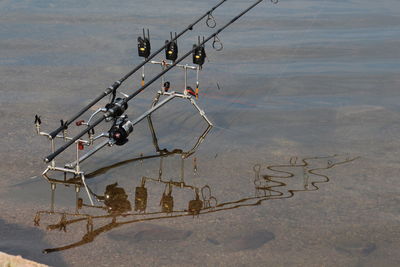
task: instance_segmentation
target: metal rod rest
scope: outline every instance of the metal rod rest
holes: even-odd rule
[[[183,65],[181,64],[177,64],[176,67],[179,67],[185,69],[197,70],[198,68],[196,66],[186,65],[188,64]],[[173,64],[171,63],[159,61],[151,61],[152,64],[156,64],[164,66],[169,66]]]
[[[160,102],[151,108],[147,111],[143,113],[143,114],[133,121],[132,122],[133,125],[135,125],[145,118],[150,114],[157,110],[157,109],[161,107],[165,104],[177,96],[174,96],[176,95],[172,94],[165,99]]]
[[[108,139],[106,140],[105,140],[101,143],[97,145],[97,146],[87,153],[79,158],[79,163],[83,162],[85,160],[107,145],[108,145],[112,142]],[[68,164],[67,163],[65,167],[70,168],[75,168],[77,161],[75,161],[73,162]]]

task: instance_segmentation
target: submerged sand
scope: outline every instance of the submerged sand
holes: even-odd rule
[[[29,260],[27,260],[25,259],[20,256],[15,256],[0,252],[0,264],[1,266],[10,267],[45,267],[49,265],[40,264]]]

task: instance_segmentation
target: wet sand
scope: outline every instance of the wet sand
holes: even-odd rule
[[[199,103],[215,126],[195,154],[185,161],[185,183],[200,188],[209,186],[221,209],[194,216],[162,216],[158,219],[141,221],[145,216],[134,215],[118,219],[90,242],[64,251],[43,254],[41,250],[72,244],[87,236],[86,220],[68,225],[66,231],[46,230],[47,225],[59,223],[60,215],[42,215],[39,227],[34,226],[33,219],[37,211],[50,209],[50,185],[38,176],[46,168],[42,159],[48,154],[49,145],[45,138],[36,136],[33,122],[35,113],[41,115],[43,131],[58,127],[60,119],[66,119],[140,62],[136,52],[136,38],[144,26],[150,28],[153,48],[160,46],[171,31],[179,31],[195,17],[210,7],[215,1],[168,1],[153,0],[140,3],[127,2],[69,1],[57,4],[50,1],[0,1],[0,113],[1,117],[0,178],[0,250],[53,266],[113,265],[124,266],[214,266],[218,265],[249,266],[260,265],[283,266],[396,266],[400,264],[399,249],[400,190],[398,177],[400,98],[399,56],[400,4],[396,1],[281,1],[277,6],[266,2],[219,35],[225,49],[219,53],[207,46],[208,59],[200,76],[201,89]],[[176,101],[153,116],[160,145],[169,149],[190,147],[206,127],[189,104]],[[160,161],[156,158],[126,163],[92,176],[87,183],[98,194],[103,194],[107,185],[117,182],[126,192],[133,208],[135,188],[140,185],[142,176],[158,177]],[[137,126],[127,145],[105,150],[83,164],[87,173],[141,155],[151,155],[154,151],[146,122]],[[75,212],[75,188],[58,185],[56,190],[55,209],[64,212]],[[127,114],[132,118],[149,106],[158,87],[154,85],[131,102]],[[214,15],[219,26],[247,6],[247,2],[236,1],[216,11]],[[148,182],[148,212],[158,212],[164,184]],[[174,208],[184,210],[195,196],[193,190],[173,188]],[[167,157],[163,163],[165,180],[180,179],[180,158]],[[289,166],[276,168],[294,175],[286,179],[268,167],[275,165],[301,165],[304,158],[327,157],[309,160],[309,167]],[[264,187],[286,183],[271,193],[271,189],[255,191],[255,164],[260,164],[260,182]],[[179,42],[181,51],[188,49],[197,38],[196,31]],[[140,77],[136,76],[120,89],[129,93],[140,84]],[[182,87],[182,73],[177,71],[167,75],[172,84]],[[111,217],[94,221],[95,229],[111,223]],[[147,69],[147,78],[161,69],[154,66]],[[205,35],[213,32],[204,26],[195,29]],[[196,157],[197,173],[193,172],[193,157]],[[102,213],[84,207],[86,213]],[[333,164],[352,159],[346,163],[329,167]],[[81,190],[81,195],[88,204],[85,192]],[[160,6],[162,14],[151,6]],[[277,195],[262,198],[264,193]],[[317,181],[318,190],[311,185]],[[263,176],[272,177],[269,183]],[[239,205],[223,204],[233,202]]]

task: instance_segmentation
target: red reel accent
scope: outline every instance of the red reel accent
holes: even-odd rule
[[[82,120],[77,121],[75,122],[76,126],[80,126],[86,121]]]

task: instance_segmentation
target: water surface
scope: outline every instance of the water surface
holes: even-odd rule
[[[1,193],[0,250],[56,266],[109,265],[130,266],[225,265],[322,266],[395,266],[399,264],[399,217],[398,142],[400,102],[399,85],[400,2],[396,1],[328,1],[324,0],[265,2],[219,35],[225,49],[218,52],[207,46],[208,59],[200,76],[200,98],[198,102],[215,126],[197,151],[185,164],[186,183],[197,188],[208,185],[220,204],[254,198],[253,204],[266,197],[267,201],[252,205],[193,216],[184,211],[195,196],[195,190],[173,190],[176,206],[186,216],[141,221],[140,216],[123,220],[137,220],[100,233],[90,242],[65,250],[44,255],[40,251],[79,242],[87,234],[86,221],[67,226],[67,231],[47,231],[46,226],[60,222],[59,215],[43,215],[39,228],[34,226],[33,219],[37,211],[50,209],[51,186],[39,177],[45,166],[42,160],[48,153],[49,145],[46,140],[35,135],[33,122],[35,113],[41,115],[43,131],[58,127],[60,119],[66,119],[141,61],[136,52],[136,39],[144,27],[150,29],[153,47],[161,46],[171,31],[179,31],[194,18],[209,8],[216,1],[62,1],[22,1],[0,1],[0,106],[2,143],[0,147]],[[161,148],[189,148],[206,127],[189,103],[175,101],[153,117]],[[279,170],[293,173],[293,179],[274,178],[286,184],[282,199],[273,199],[256,190],[254,166],[260,166],[261,177],[279,174],[266,167],[273,165],[289,165],[296,159],[328,157],[332,164],[348,159],[357,160],[318,171],[330,180],[318,186],[320,190],[305,189],[304,167],[285,167]],[[89,186],[98,194],[103,194],[106,186],[116,182],[124,189],[134,210],[134,191],[143,176],[159,177],[159,158],[118,165],[88,179]],[[106,149],[86,162],[84,167],[88,174],[114,164],[154,152],[147,124],[140,123],[126,146]],[[75,188],[59,185],[56,190],[55,210],[75,213]],[[248,5],[248,1],[229,1],[213,14],[220,26]],[[127,114],[131,117],[139,114],[149,106],[159,85],[151,87],[131,102]],[[166,185],[154,183],[149,190],[148,212],[160,212],[159,200]],[[197,34],[206,36],[213,31],[202,25],[179,41],[180,52],[189,49],[197,39]],[[169,157],[164,164],[165,179],[180,179],[180,157]],[[166,76],[177,90],[183,87],[183,72],[173,71]],[[140,85],[140,76],[136,75],[121,87],[121,91],[131,92]],[[327,168],[328,158],[312,161],[312,168]],[[159,65],[146,68],[147,78],[160,71]],[[109,217],[93,224],[95,229],[113,222]],[[289,190],[307,190],[289,197]],[[309,179],[321,181],[326,179],[309,174]],[[193,172],[193,157],[196,157],[197,173]],[[194,75],[190,73],[189,80],[194,86]],[[80,195],[88,203],[82,189]]]

